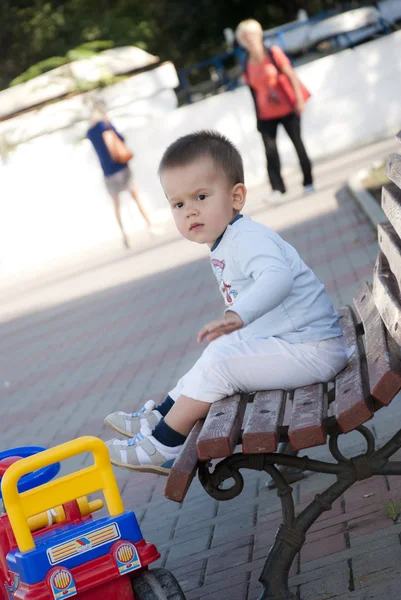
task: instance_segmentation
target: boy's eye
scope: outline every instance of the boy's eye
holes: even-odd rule
[[[178,209],[183,207],[183,203],[181,202],[177,202],[177,203],[173,205],[174,210],[175,209]]]
[[[200,194],[197,196],[197,200],[204,200],[206,197],[206,195],[204,194]]]

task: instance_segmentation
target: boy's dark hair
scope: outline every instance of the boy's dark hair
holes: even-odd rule
[[[243,162],[240,154],[231,141],[223,135],[215,131],[202,130],[180,137],[166,149],[160,163],[158,171],[159,177],[165,169],[184,166],[203,156],[210,156],[216,165],[222,169],[231,185],[235,185],[239,183],[244,183],[244,173]]]

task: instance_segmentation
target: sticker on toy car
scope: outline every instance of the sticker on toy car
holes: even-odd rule
[[[122,575],[129,572],[141,567],[141,563],[139,558],[138,553],[134,545],[128,542],[123,542],[116,548],[115,553],[115,557],[120,574]]]
[[[52,547],[47,550],[48,559],[51,565],[55,565],[72,557],[81,554],[90,550],[108,543],[117,540],[121,537],[117,523],[112,523],[112,524],[92,531],[83,536],[78,537],[58,545]]]
[[[72,575],[68,570],[64,568],[60,568],[53,572],[50,578],[50,586],[53,594],[54,600],[58,600],[61,598],[68,598],[77,595],[77,591],[74,579]]]

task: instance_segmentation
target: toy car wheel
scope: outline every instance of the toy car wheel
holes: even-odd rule
[[[145,571],[136,577],[132,577],[131,581],[135,597],[135,600],[185,600],[185,596],[179,584],[173,574],[167,570],[162,568],[156,568],[148,571]]]

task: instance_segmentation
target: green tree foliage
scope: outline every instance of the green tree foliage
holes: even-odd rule
[[[113,42],[97,40],[96,41],[85,43],[68,51],[64,57],[51,57],[34,64],[25,71],[11,81],[9,85],[12,86],[28,81],[48,71],[77,60],[89,58],[94,56],[100,51],[113,47]]]
[[[311,14],[338,6],[338,0],[274,0],[263,2],[259,0],[229,0],[225,2],[213,0],[0,0],[0,47],[1,55],[0,88],[5,87],[13,80],[32,68],[39,73],[69,61],[74,57],[81,57],[105,48],[102,44],[120,46],[132,44],[140,47],[167,60],[172,60],[178,68],[196,63],[224,50],[223,28],[234,28],[241,19],[252,17],[259,19],[266,29],[295,19],[298,10],[303,7]]]

